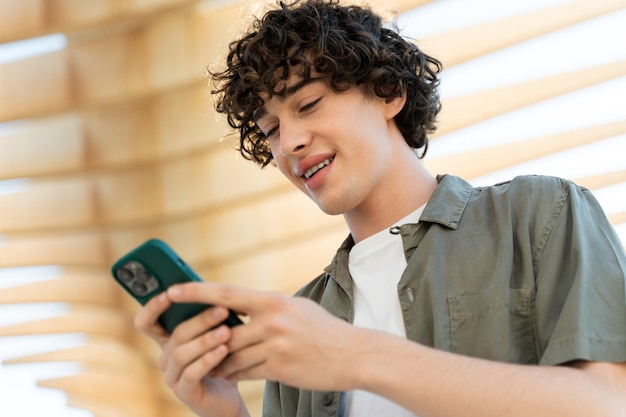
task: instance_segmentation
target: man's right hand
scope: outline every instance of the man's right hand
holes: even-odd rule
[[[215,328],[228,317],[228,310],[221,307],[213,307],[178,325],[172,334],[167,333],[158,322],[158,318],[172,303],[165,292],[149,301],[138,313],[135,318],[135,326],[159,345],[161,349],[161,354],[158,360],[158,366],[164,374],[165,381],[177,397],[199,416],[206,417],[238,417],[249,416],[244,403],[237,389],[237,383],[220,378],[211,378],[207,376],[228,354],[227,344],[231,337],[231,330],[224,325]]]

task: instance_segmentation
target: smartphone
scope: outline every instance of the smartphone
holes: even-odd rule
[[[161,293],[174,284],[189,282],[202,282],[201,278],[164,242],[157,239],[150,239],[120,258],[112,267],[112,274],[116,281],[134,298],[142,305],[146,304],[152,297]],[[159,318],[159,322],[170,334],[178,324],[194,316],[210,307],[206,304],[186,303],[174,303]],[[228,318],[222,324],[233,327],[243,323],[236,314],[231,311]]]

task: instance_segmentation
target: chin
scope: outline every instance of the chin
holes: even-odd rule
[[[337,210],[327,209],[323,207],[319,206],[320,208],[325,214],[334,216],[336,215],[340,215],[344,214],[344,211],[340,210]]]
[[[323,194],[321,193],[315,196],[310,194],[308,195],[325,214],[332,215],[343,215],[355,208],[355,197],[351,192],[333,193],[329,193],[327,192]]]
[[[346,213],[347,209],[341,204],[335,204],[337,205],[329,204],[325,204],[322,202],[316,201],[316,202],[318,206],[322,211],[323,212],[328,215],[341,215],[345,213]]]

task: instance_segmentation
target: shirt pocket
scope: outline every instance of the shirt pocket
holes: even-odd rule
[[[529,289],[511,289],[505,286],[494,286],[477,295],[467,295],[451,296],[447,298],[449,311],[451,351],[459,354],[504,362],[519,363],[537,363],[531,318],[533,291]]]

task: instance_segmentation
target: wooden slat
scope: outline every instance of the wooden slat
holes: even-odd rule
[[[0,2],[0,43],[16,40],[29,37],[38,32],[43,23],[44,5],[43,0],[4,0]]]
[[[86,153],[82,122],[76,114],[59,116],[52,120],[38,121],[29,124],[27,128],[18,132],[0,137],[0,179],[18,178],[67,171],[73,171],[83,168]]]
[[[149,388],[153,398],[153,402],[158,404],[159,410],[180,411],[186,407],[176,398],[171,390],[165,383],[162,372],[156,367],[157,358],[145,358],[148,362],[148,366],[139,369],[139,371],[133,373],[136,379],[145,380],[144,384]],[[86,377],[97,382],[104,379],[116,378],[121,374],[129,374],[128,370],[118,366],[113,367],[103,364],[99,364],[91,362],[82,362],[82,374],[74,375],[80,379]],[[107,392],[103,397],[100,392],[92,393],[71,389],[70,381],[66,381],[70,390],[66,391],[70,395],[78,395],[85,396],[90,393],[90,399],[107,401],[111,404],[118,404],[117,400],[111,402]]]
[[[612,225],[619,225],[625,223],[626,223],[626,212],[619,212],[617,213],[612,213],[607,216]]]
[[[94,417],[168,417],[196,417],[197,415],[191,412],[191,410],[175,399],[170,401],[166,398],[160,398],[155,403],[158,411],[156,414],[150,409],[144,410],[147,414],[135,414],[144,411],[134,409],[130,410],[125,406],[119,406],[108,401],[96,398],[92,395],[78,394],[71,392],[66,394],[68,398],[67,403],[70,406],[86,410],[92,413]],[[260,413],[250,415],[260,417]]]
[[[18,324],[0,327],[0,336],[13,336],[43,334],[74,333],[85,333],[116,338],[123,341],[129,340],[131,335],[134,330],[132,323],[127,315],[114,309],[92,306],[92,307],[73,305],[68,313],[59,316]]]
[[[71,101],[71,88],[70,73],[68,65],[67,50],[55,53],[34,57],[19,61],[0,65],[0,110],[0,122],[48,113],[54,110],[63,110],[68,108]],[[45,72],[40,70],[46,68]],[[46,86],[45,90],[40,88]]]
[[[222,148],[208,154],[200,154],[191,158],[177,160],[161,166],[158,172],[159,180],[160,206],[164,214],[173,215],[184,215],[192,210],[207,208],[216,209],[220,206],[257,202],[259,197],[270,197],[275,190],[280,192],[291,187],[278,171],[272,167],[262,171],[255,165],[242,159],[231,148]],[[115,205],[119,204],[117,192],[122,179],[129,178],[134,174],[126,171],[116,180],[113,176],[101,177],[99,185],[99,195],[102,196],[101,207],[102,214],[112,213]]]
[[[0,4],[0,43],[41,36],[53,33],[65,33],[77,31],[86,31],[91,32],[104,30],[107,26],[125,24],[147,19],[159,14],[164,13],[195,3],[199,0],[173,0],[120,2],[116,0],[100,0],[87,2],[80,0],[3,0]]]
[[[87,276],[66,276],[66,277],[54,279],[47,281],[0,289],[0,304],[52,302],[62,302],[113,307],[119,306],[119,299],[123,294],[110,277],[106,276],[91,277]]]
[[[0,197],[2,208],[0,219],[0,230],[10,231],[23,230],[27,228],[31,230],[46,229],[52,224],[60,228],[79,225],[88,226],[95,224],[96,209],[93,186],[88,179],[73,178],[62,181],[46,182],[33,185],[20,192],[7,194]]]
[[[88,344],[76,347],[31,355],[11,358],[3,361],[3,365],[13,365],[46,362],[77,362],[83,364],[117,368],[122,370],[126,370],[130,373],[139,373],[143,374],[156,371],[156,363],[148,361],[143,353],[117,340],[109,338],[99,338],[96,340],[91,339]]]
[[[575,180],[576,183],[593,190],[608,186],[617,184],[621,182],[626,182],[626,170],[622,170],[618,171],[610,172],[582,178],[579,178]]]
[[[425,161],[425,165],[434,173],[451,173],[466,178],[471,179],[514,165],[551,154],[587,144],[624,133],[626,133],[626,120],[620,122],[560,133],[543,137],[518,141],[488,148],[461,153]]]
[[[135,409],[129,409],[125,406],[121,406],[110,404],[109,402],[91,398],[90,396],[71,394],[66,393],[68,406],[88,411],[94,417],[154,417],[153,410],[158,407],[148,407],[148,409],[143,409],[139,410]],[[168,417],[170,415],[161,413],[162,409],[158,406],[159,416]]]
[[[443,103],[439,126],[435,136],[441,136],[448,133],[501,114],[551,98],[587,87],[622,76],[626,73],[626,60],[614,63],[608,64],[539,79],[458,97],[446,99]]]
[[[220,146],[228,147],[233,142],[220,143],[221,139],[227,131],[226,122],[223,117],[217,117],[209,100],[210,89],[203,82],[188,87],[153,95],[145,99],[92,109],[81,113],[85,129],[85,139],[90,150],[89,159],[84,169],[125,169],[142,165],[203,153]]]
[[[158,414],[158,394],[153,391],[154,384],[148,376],[113,369],[107,370],[93,370],[75,375],[46,379],[38,382],[38,386],[62,390],[70,394],[102,401],[116,407],[134,412],[138,415],[154,416]]]
[[[3,241],[0,245],[0,267],[30,266],[39,265],[98,266],[108,265],[107,248],[104,239],[96,233],[90,232],[70,233],[52,233],[13,235],[5,235]]]
[[[5,64],[0,66],[0,96],[4,97],[0,104],[0,122],[61,112],[80,107],[119,102],[203,81],[203,68],[217,56],[221,56],[226,51],[218,39],[225,39],[233,21],[237,21],[239,6],[231,6],[201,14],[190,10],[185,13],[174,13],[152,22],[146,27],[120,35],[83,43],[61,51]],[[40,85],[46,85],[46,89],[41,89]]]
[[[114,305],[119,311],[126,311],[133,315],[136,310],[134,302],[127,302],[122,290],[116,288],[116,285],[112,285],[112,279],[110,265],[103,267],[55,267],[52,274],[49,268],[27,268],[23,271],[18,269],[15,273],[19,276],[25,276],[28,283],[20,285],[4,285],[0,290],[0,304],[40,302],[66,302],[80,304],[86,303],[95,305],[106,306]],[[84,289],[91,293],[92,288],[97,289],[102,299],[95,300],[92,294],[83,294]],[[16,281],[9,277],[8,282]],[[44,292],[51,292],[51,294],[44,294]]]
[[[421,47],[442,61],[447,68],[517,43],[603,15],[622,9],[626,7],[626,0],[579,0],[525,14],[465,28],[426,38],[418,43]],[[619,47],[619,41],[615,38],[615,47]]]
[[[122,406],[116,406],[107,401],[70,393],[68,397],[67,403],[70,407],[74,407],[86,410],[92,413],[94,417],[142,417],[142,415],[138,415],[136,410],[130,410]],[[189,408],[179,403],[170,402],[165,404],[162,398],[158,405],[158,411],[157,415],[160,417],[196,417],[197,415],[191,412]],[[154,417],[156,414],[149,414],[145,417]],[[261,416],[260,412],[259,414],[252,414],[252,416]]]

